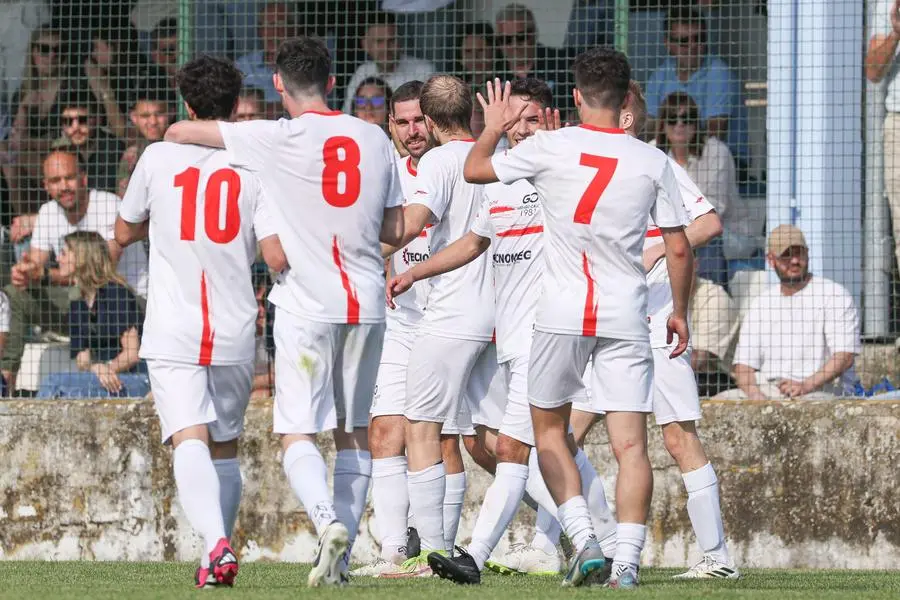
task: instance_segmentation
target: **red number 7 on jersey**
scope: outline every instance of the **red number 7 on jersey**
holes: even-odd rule
[[[595,168],[597,172],[584,192],[576,207],[574,218],[574,223],[590,224],[596,207],[603,193],[614,175],[618,163],[618,159],[582,153],[580,157],[580,165]]]

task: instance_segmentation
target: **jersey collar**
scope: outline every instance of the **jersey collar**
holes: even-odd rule
[[[592,131],[593,131],[611,134],[624,134],[627,132],[623,129],[619,128],[603,128],[588,124],[579,124],[579,127]]]

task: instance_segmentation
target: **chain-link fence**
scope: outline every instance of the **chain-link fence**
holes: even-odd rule
[[[2,171],[0,281],[5,291],[0,319],[2,367],[8,394],[93,395],[121,386],[120,394],[141,395],[148,389],[143,365],[136,356],[148,277],[147,248],[139,245],[103,255],[118,265],[118,275],[87,286],[84,263],[98,244],[88,236],[66,237],[77,231],[92,231],[110,240],[118,203],[142,149],[161,139],[169,123],[186,116],[173,79],[179,65],[200,53],[229,56],[246,76],[235,119],[277,119],[283,112],[272,79],[274,55],[281,40],[300,34],[321,36],[332,53],[336,85],[328,98],[333,107],[387,127],[391,91],[407,81],[449,71],[478,89],[489,78],[537,77],[548,83],[566,120],[577,122],[570,62],[584,48],[608,43],[626,51],[646,99],[647,120],[640,137],[662,148],[685,169],[718,214],[724,232],[697,250],[697,279],[693,299],[693,364],[704,396],[739,387],[743,394],[801,395],[849,392],[859,395],[896,372],[891,210],[900,203],[893,146],[900,130],[896,51],[900,24],[895,0],[818,2],[811,0],[527,0],[514,4],[496,0],[269,1],[257,0],[2,0],[0,4],[0,164]],[[270,278],[262,266],[255,282],[260,300],[258,371],[254,393],[270,394],[271,315],[262,307]],[[484,124],[475,105],[471,128],[476,136]],[[798,228],[767,235],[784,223]]]

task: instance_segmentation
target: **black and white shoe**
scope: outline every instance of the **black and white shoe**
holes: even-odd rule
[[[673,576],[673,579],[711,579],[715,578],[736,580],[740,578],[740,573],[734,565],[721,562],[707,553],[699,562],[684,573]]]
[[[338,521],[334,521],[324,530],[319,542],[317,555],[308,577],[308,587],[317,587],[325,585],[341,585],[345,583],[345,576],[344,557],[349,548],[349,534],[347,528]]]
[[[449,580],[462,585],[476,585],[481,583],[481,576],[480,571],[473,557],[464,549],[457,546],[454,555],[450,556],[437,552],[433,552],[428,555],[428,563],[433,573],[441,578]]]

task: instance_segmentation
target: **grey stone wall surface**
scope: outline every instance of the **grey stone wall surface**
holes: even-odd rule
[[[700,431],[721,483],[723,511],[729,547],[740,565],[759,567],[897,568],[900,563],[900,503],[897,499],[900,446],[900,401],[770,402],[707,402]],[[161,561],[197,559],[201,546],[178,507],[171,472],[170,449],[160,444],[158,424],[150,401],[2,401],[0,409],[0,559]],[[271,432],[272,405],[268,400],[251,404],[242,449],[244,497],[234,541],[244,560],[311,561],[316,545],[312,526],[287,485],[281,467],[281,444]],[[700,557],[685,508],[686,497],[679,472],[661,444],[660,434],[652,429],[650,454],[654,469],[655,486],[645,564],[665,566],[684,565]],[[469,538],[489,477],[469,462],[469,489],[458,541]],[[601,425],[589,436],[586,451],[605,478],[611,500],[616,469]],[[354,552],[354,561],[369,561],[376,553],[375,523],[369,507]],[[524,505],[497,552],[502,553],[510,543],[530,539],[534,513]],[[327,436],[323,437],[327,460],[335,452]]]

